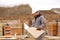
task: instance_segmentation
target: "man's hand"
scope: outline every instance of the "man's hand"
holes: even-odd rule
[[[41,30],[40,26],[39,28],[38,26],[37,30]]]

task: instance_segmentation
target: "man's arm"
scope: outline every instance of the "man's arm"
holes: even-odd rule
[[[38,28],[44,29],[46,25],[46,20],[42,15],[40,19],[41,23],[41,24]]]

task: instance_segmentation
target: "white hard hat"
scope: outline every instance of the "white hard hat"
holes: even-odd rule
[[[32,14],[33,14],[37,11],[39,10],[32,10]]]

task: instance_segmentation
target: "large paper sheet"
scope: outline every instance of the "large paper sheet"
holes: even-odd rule
[[[29,34],[30,33],[34,38],[37,38],[41,36],[41,35],[45,33],[45,31],[43,30],[38,31],[40,30],[36,30],[36,28],[34,27],[29,27],[26,23],[25,26],[24,24],[25,28]]]

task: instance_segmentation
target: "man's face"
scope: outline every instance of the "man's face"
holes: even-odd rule
[[[33,16],[35,17],[40,14],[38,13],[34,13]]]

